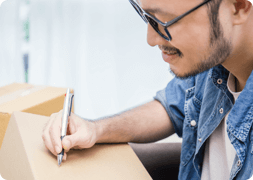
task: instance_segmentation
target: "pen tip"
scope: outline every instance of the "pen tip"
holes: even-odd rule
[[[57,157],[58,161],[58,166],[60,166],[62,161],[63,156],[61,155]]]

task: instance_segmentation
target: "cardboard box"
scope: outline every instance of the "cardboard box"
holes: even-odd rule
[[[11,117],[6,133],[0,153],[0,173],[4,179],[9,180],[80,180],[148,180],[152,179],[134,152],[128,144],[99,144],[92,147],[92,148],[80,150],[70,150],[66,161],[63,161],[60,167],[58,166],[57,157],[47,150],[42,139],[42,132],[44,126],[48,120],[49,117],[20,112],[14,112]]]
[[[0,88],[0,149],[2,144],[2,143],[12,112],[16,111],[27,112],[46,116],[50,116],[52,113],[59,112],[63,107],[65,95],[67,88],[62,88],[43,86],[36,86],[29,84],[24,84],[14,83]],[[72,107],[72,112],[74,109]],[[73,89],[71,92],[73,93]]]

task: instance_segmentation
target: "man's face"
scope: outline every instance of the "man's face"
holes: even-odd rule
[[[186,16],[182,19],[168,28],[168,30],[172,37],[172,41],[169,42],[164,39],[148,24],[147,41],[150,46],[154,46],[158,45],[162,52],[163,59],[170,64],[170,70],[179,78],[184,78],[195,75],[224,62],[231,53],[232,49],[231,40],[226,38],[221,24],[218,17],[217,21],[213,20],[209,20],[209,11],[206,4]],[[167,22],[184,13],[201,3],[203,0],[138,0],[139,4],[144,10],[163,22]]]

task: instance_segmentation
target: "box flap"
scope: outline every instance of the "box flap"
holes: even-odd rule
[[[21,97],[24,97],[35,92],[42,90],[46,88],[46,86],[33,86],[31,85],[26,87],[10,93],[10,92],[2,96],[0,96],[0,105],[2,105],[6,103],[17,99]]]
[[[11,96],[8,94],[6,95],[9,100],[7,101],[4,96],[1,97],[3,101],[3,102],[0,106],[0,112],[9,113],[11,114],[12,112],[17,111],[21,111],[29,108],[42,103],[50,100],[51,99],[58,97],[66,93],[66,88],[49,87],[41,86],[34,86],[34,87],[23,92],[23,90],[18,91],[13,93],[15,95]]]
[[[6,131],[6,135],[4,139],[3,143],[6,146],[2,146],[0,150],[0,173],[5,180],[17,180],[15,179],[26,180],[24,179],[30,180],[34,179],[32,171],[28,161],[27,155],[25,151],[24,144],[22,141],[19,130],[17,122],[15,116],[11,116],[8,127]]]
[[[0,150],[1,148],[2,143],[3,139],[3,138],[7,129],[8,125],[11,115],[6,113],[1,113],[0,111]]]
[[[29,84],[23,83],[15,83],[1,87],[0,88],[0,97],[7,94],[12,93],[18,90],[26,88],[32,87],[34,86]]]
[[[44,145],[42,138],[42,130],[49,118],[44,116],[37,115],[20,112],[14,112],[7,130],[0,153],[0,174],[7,180],[17,179],[22,180],[28,180],[33,177],[37,180],[57,180],[55,179],[64,180],[72,179],[79,180],[87,179],[92,180],[99,180],[103,179],[108,180],[116,179],[125,180],[147,180],[151,178],[131,148],[128,144],[106,144],[96,145],[92,148],[81,150],[70,150],[68,153],[67,161],[63,161],[59,168],[57,162],[57,157],[51,154]],[[25,175],[16,173],[19,168],[23,170],[25,169]],[[9,172],[4,170],[10,168]],[[23,161],[26,163],[18,163]],[[16,138],[16,141],[11,141]],[[27,167],[22,167],[27,165]]]

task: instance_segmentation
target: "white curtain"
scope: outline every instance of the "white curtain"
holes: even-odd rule
[[[21,58],[22,55],[21,50],[21,28],[19,18],[19,1],[15,0],[9,0],[5,2],[0,6],[0,86],[4,86],[13,82],[24,82],[24,67],[23,62]]]
[[[94,119],[114,114],[137,106],[152,100],[158,90],[165,88],[167,84],[172,78],[168,70],[168,64],[163,61],[161,56],[161,52],[156,48],[149,47],[146,41],[146,25],[127,0],[30,0],[30,4],[29,19],[30,23],[29,58],[29,83],[37,85],[46,85],[60,87],[72,87],[75,91],[75,113],[85,118]],[[17,10],[19,5],[17,0],[7,0],[0,10],[0,35],[1,39],[0,46],[0,69],[0,86],[15,82],[24,82],[24,75],[23,63],[20,51],[22,50],[19,34],[20,25]]]

